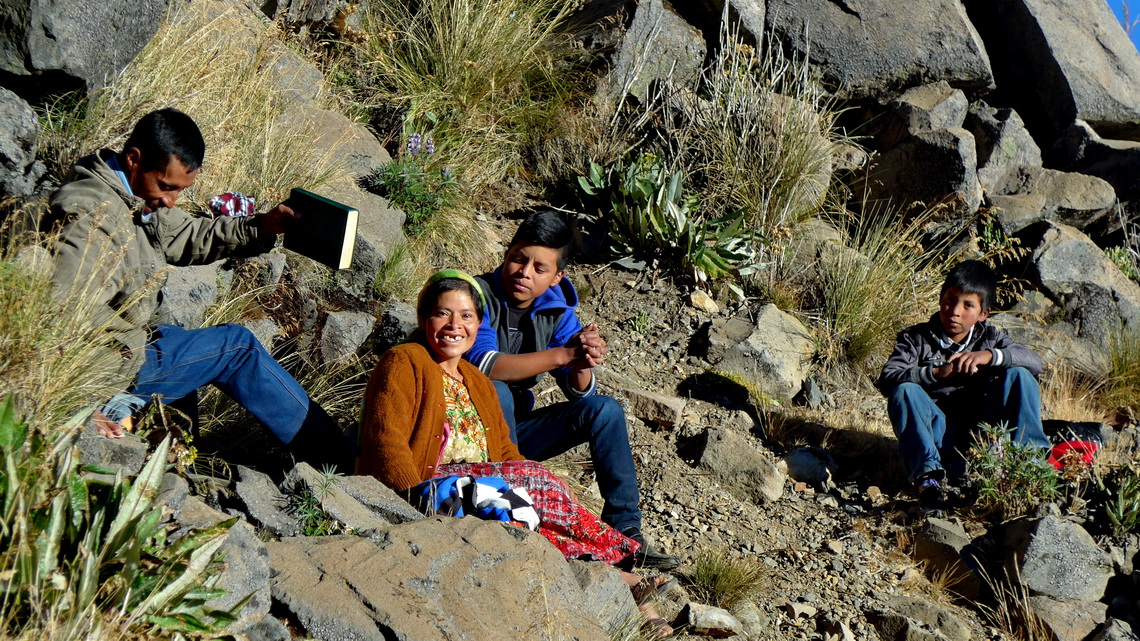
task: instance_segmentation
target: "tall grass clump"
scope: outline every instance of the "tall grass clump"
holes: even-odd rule
[[[106,399],[125,389],[129,382],[120,369],[122,358],[119,351],[107,348],[105,335],[117,321],[88,303],[99,290],[110,287],[110,279],[122,257],[106,243],[92,237],[86,250],[92,257],[92,277],[74,286],[72,290],[53,293],[51,256],[43,247],[29,244],[0,246],[0,398],[10,398],[18,418],[47,426],[59,426],[94,399]],[[143,287],[134,299],[122,302],[125,310],[135,305],[147,288]]]
[[[1103,402],[1110,408],[1121,406],[1132,406],[1134,410],[1140,403],[1140,330],[1134,327],[1121,327],[1112,332],[1108,338],[1108,370],[1104,378]]]
[[[234,190],[255,197],[264,208],[282,200],[293,186],[314,189],[351,180],[339,160],[316,152],[314,127],[299,117],[288,117],[277,60],[287,51],[275,32],[237,9],[208,1],[181,4],[128,67],[88,104],[66,99],[40,114],[45,129],[41,147],[57,166],[53,169],[62,175],[79,157],[103,147],[120,146],[141,115],[158,108],[173,107],[188,113],[199,124],[207,144],[206,160],[195,185],[183,194],[201,210],[212,195]]]
[[[406,120],[416,131],[433,133],[447,164],[465,184],[477,188],[496,182],[521,166],[527,147],[541,143],[557,126],[560,111],[576,98],[573,58],[578,55],[562,31],[574,4],[555,0],[504,0],[493,2],[474,0],[423,0],[414,4],[399,0],[377,0],[363,14],[368,81],[381,100],[406,109]]]
[[[828,255],[819,265],[820,287],[817,314],[825,329],[830,354],[869,370],[885,361],[898,331],[907,326],[925,320],[936,310],[937,296],[942,280],[940,247],[924,248],[920,241],[927,218],[908,219],[896,213],[885,212],[875,215],[867,215],[853,222],[845,246]]]
[[[708,70],[694,87],[666,87],[661,97],[666,143],[703,177],[702,208],[716,212],[742,212],[750,228],[770,238],[779,228],[794,228],[798,223],[820,211],[828,200],[838,143],[847,139],[834,129],[836,110],[834,100],[815,82],[806,61],[787,58],[776,44],[763,41],[757,47],[741,44],[737,29],[722,19],[719,51]]]
[[[757,595],[770,583],[770,576],[764,567],[752,560],[729,556],[724,549],[705,549],[695,558],[692,570],[687,580],[694,595],[702,602],[726,609]]]

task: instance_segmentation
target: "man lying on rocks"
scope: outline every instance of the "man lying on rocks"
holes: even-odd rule
[[[108,329],[105,347],[132,385],[124,392],[104,401],[93,418],[100,435],[118,438],[131,415],[156,395],[162,403],[174,402],[206,384],[214,384],[257,418],[298,457],[316,466],[332,465],[351,473],[355,448],[329,416],[273,358],[246,327],[230,324],[192,330],[151,322],[160,304],[168,266],[207,264],[223,258],[258,255],[272,248],[276,237],[296,214],[282,204],[259,216],[198,218],[174,206],[180,192],[193,184],[205,157],[205,142],[192,118],[172,108],[146,114],[136,125],[120,153],[107,148],[78,161],[69,180],[50,199],[53,216],[66,222],[54,258],[54,296],[70,305],[85,305]]]

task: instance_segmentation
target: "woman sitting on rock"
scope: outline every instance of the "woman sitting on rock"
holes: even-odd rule
[[[529,503],[538,519],[529,524],[556,546],[567,559],[590,558],[615,565],[628,561],[639,545],[608,526],[576,502],[561,480],[539,463],[525,460],[511,440],[492,382],[461,357],[474,343],[485,310],[481,292],[472,276],[456,270],[445,270],[431,276],[420,294],[417,307],[418,329],[413,338],[383,354],[370,378],[365,397],[358,473],[372,475],[419,506],[439,509],[439,502],[431,502],[432,494],[443,486],[436,481],[449,479],[492,480],[499,487],[524,489],[500,504]],[[621,571],[636,598],[643,603],[662,582]],[[640,607],[659,637],[671,636],[672,630],[648,603]]]

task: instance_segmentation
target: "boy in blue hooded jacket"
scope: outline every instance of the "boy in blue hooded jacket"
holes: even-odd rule
[[[494,381],[512,438],[526,458],[543,462],[582,443],[588,443],[604,504],[601,519],[641,545],[636,560],[640,567],[671,569],[680,564],[677,558],[657,551],[647,544],[642,533],[637,480],[623,409],[615,399],[597,394],[592,368],[602,363],[608,347],[594,324],[583,327],[575,313],[579,296],[564,272],[572,240],[572,231],[557,212],[546,210],[531,214],[518,229],[507,250],[502,265],[492,273],[477,277],[487,301],[487,308],[474,346],[464,356]],[[536,409],[531,389],[543,373],[552,373],[568,401]]]

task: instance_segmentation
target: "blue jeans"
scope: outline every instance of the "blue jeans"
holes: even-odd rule
[[[532,460],[543,461],[563,453],[582,443],[588,443],[601,495],[605,501],[601,519],[619,531],[641,527],[641,512],[638,507],[639,497],[636,472],[629,441],[624,412],[616,399],[597,395],[531,410],[529,393],[521,390],[519,401],[506,383],[494,381],[506,421],[511,430],[511,437],[525,457]]]
[[[994,379],[979,387],[976,396],[971,395],[966,404],[963,397],[956,398],[953,409],[947,402],[944,409],[939,407],[919,384],[901,383],[888,395],[888,413],[899,444],[900,457],[912,482],[924,474],[949,470],[956,475],[964,472],[964,461],[960,451],[969,447],[968,437],[978,423],[1003,424],[1014,427],[1013,440],[1018,443],[1047,449],[1051,444],[1043,432],[1040,414],[1040,395],[1037,381],[1026,368],[1011,368],[1000,372]]]
[[[160,394],[163,403],[173,402],[208,384],[213,384],[236,401],[269,429],[274,436],[305,460],[315,464],[348,465],[340,471],[351,472],[351,462],[354,448],[337,425],[317,403],[313,402],[299,384],[265,349],[249,330],[239,325],[227,324],[192,330],[161,324],[155,327],[153,340],[146,345],[144,362],[129,393],[144,398]]]

